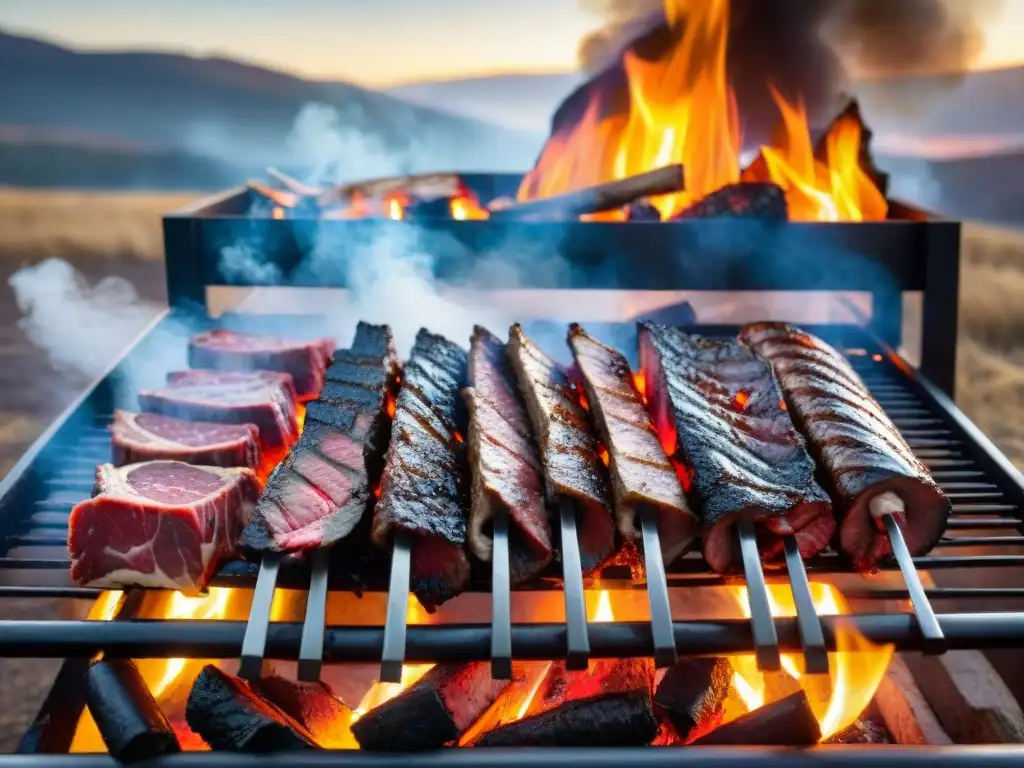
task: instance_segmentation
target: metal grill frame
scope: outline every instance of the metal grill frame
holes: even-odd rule
[[[515,225],[515,231],[495,232],[488,222],[446,222],[425,225],[468,246],[525,238],[545,243],[573,265],[590,268],[594,281],[522,287],[599,287],[722,290],[857,290],[871,293],[873,313],[865,328],[819,329],[826,336],[866,350],[858,368],[941,483],[958,495],[948,530],[967,529],[997,534],[958,539],[942,546],[1024,547],[1024,477],[953,404],[960,224],[928,219],[902,206],[903,220],[874,224],[788,224],[775,228],[746,222],[695,222],[656,224]],[[215,579],[216,586],[256,586],[249,622],[132,620],[137,591],[129,592],[115,621],[0,622],[0,657],[67,658],[52,692],[16,756],[0,757],[0,765],[71,765],[85,767],[115,765],[110,756],[57,756],[67,751],[81,707],[81,672],[86,659],[99,652],[112,657],[240,658],[243,677],[257,673],[263,659],[298,659],[302,678],[317,679],[321,663],[381,660],[384,678],[408,661],[491,660],[500,675],[511,659],[595,658],[654,655],[665,648],[666,628],[647,623],[587,624],[576,610],[561,624],[509,625],[507,564],[496,557],[494,614],[491,625],[405,627],[408,562],[400,542],[392,566],[386,627],[325,627],[324,600],[330,585],[324,557],[314,558],[310,572],[297,574],[266,560],[261,566],[233,563]],[[1022,567],[1024,555],[953,556],[933,554],[902,563],[909,587],[856,596],[914,600],[915,614],[871,614],[821,618],[801,612],[793,620],[759,616],[746,620],[669,622],[668,642],[676,654],[697,655],[756,652],[763,667],[775,666],[780,651],[802,652],[808,657],[834,647],[837,627],[850,624],[875,642],[891,642],[901,649],[1024,648],[1024,612],[934,614],[929,601],[963,597],[1022,597],[1024,589],[922,589],[912,581],[916,570],[968,567]],[[162,323],[197,322],[193,309],[209,285],[240,285],[218,273],[212,249],[225,238],[277,226],[274,261],[283,267],[300,252],[301,230],[324,222],[266,220],[254,223],[237,215],[244,193],[235,190],[165,219],[168,287],[172,308],[40,438],[0,484],[5,555],[16,533],[8,526],[24,524],[52,475],[50,468],[91,425],[94,413],[105,414],[124,398],[122,367],[156,338]],[[810,751],[748,749],[458,750],[395,757],[356,752],[260,757],[262,765],[501,765],[533,759],[548,765],[631,761],[645,766],[696,761],[730,764],[803,760],[848,765],[859,761],[1018,764],[1023,752],[1009,746],[979,749],[966,747],[895,750],[882,747],[823,747]],[[903,292],[922,291],[924,312],[921,371],[914,370],[892,350],[899,343]],[[746,579],[754,603],[765,601],[765,582],[787,577],[798,592],[809,576],[842,571],[835,556],[819,556],[783,575],[765,573],[748,557]],[[723,584],[700,559],[688,558],[666,572],[650,573],[646,587],[654,601],[666,586]],[[275,585],[311,588],[304,623],[270,623],[269,612]],[[102,591],[61,586],[38,587],[0,584],[0,597],[41,596],[95,598]],[[252,757],[209,752],[161,759],[158,766],[249,765]],[[840,253],[824,266],[778,270],[780,253],[809,244],[812,254]],[[414,224],[390,222],[327,222],[337,236],[365,237]],[[65,562],[0,558],[0,581],[12,568],[51,572]],[[720,268],[708,271],[693,247],[710,239],[723,241]],[[440,280],[459,281],[464,255],[440,256],[434,270]],[[565,599],[578,608],[583,595],[569,588]],[[702,326],[703,333],[730,333],[736,329]],[[505,543],[498,523],[496,551]],[[990,500],[996,493],[1003,503],[966,503]],[[345,288],[343,277],[325,284]],[[932,620],[931,639],[922,630]]]

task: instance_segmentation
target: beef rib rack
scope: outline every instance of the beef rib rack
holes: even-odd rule
[[[98,467],[95,495],[72,509],[69,521],[68,547],[71,558],[71,577],[76,583],[88,586],[119,588],[129,586],[170,589],[194,594],[206,586],[222,561],[236,555],[236,543],[259,493],[259,483],[252,469],[196,466],[174,461],[153,461],[119,467],[107,463]]]

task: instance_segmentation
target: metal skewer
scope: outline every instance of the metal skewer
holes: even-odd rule
[[[796,609],[798,623],[805,662],[805,669],[808,674],[825,674],[829,672],[829,661],[820,620],[815,609],[809,583],[804,565],[795,536],[788,535],[783,537],[784,552]]]
[[[571,501],[562,499],[559,503],[566,624],[567,657],[566,668],[570,670],[586,670],[589,661],[590,647],[582,569],[574,507]]]
[[[391,570],[385,621],[381,663],[380,682],[400,683],[406,654],[407,617],[407,605],[410,583],[412,536],[404,530],[397,530],[393,538]]]
[[[758,669],[768,671],[776,671],[781,669],[781,659],[776,628],[771,612],[767,589],[759,555],[753,523],[747,520],[742,520],[735,525],[740,547],[744,573],[747,584],[751,627]]]
[[[678,653],[676,648],[666,574],[657,525],[657,511],[645,504],[640,511],[641,526],[644,548],[645,567],[654,649],[654,659],[656,667],[661,668],[673,666],[678,660]]]
[[[497,679],[510,680],[512,676],[511,619],[511,584],[509,568],[508,515],[506,509],[502,508],[495,513],[493,521],[492,574],[492,621],[491,644],[491,666],[492,678]]]
[[[319,548],[312,554],[311,565],[311,576],[302,631],[297,671],[298,680],[308,682],[316,682],[320,680],[326,619],[326,607],[330,562],[330,548]]]
[[[923,639],[922,649],[925,653],[940,654],[947,650],[948,644],[922,584],[921,580],[897,522],[893,514],[884,514],[882,518],[890,541],[893,553],[904,579]]]
[[[238,676],[251,681],[258,679],[261,672],[267,642],[273,598],[275,593],[281,558],[276,552],[263,555],[258,575],[242,645]]]

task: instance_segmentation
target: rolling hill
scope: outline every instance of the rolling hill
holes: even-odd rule
[[[79,136],[78,151],[96,158],[97,144],[130,143],[139,162],[148,162],[146,155],[174,153],[251,174],[269,163],[329,167],[333,175],[370,175],[376,172],[454,168],[504,170],[529,166],[537,151],[540,137],[419,105],[350,84],[316,82],[236,61],[152,52],[78,52],[40,40],[0,32],[0,131],[13,129],[40,136]],[[35,146],[59,144],[66,156],[75,151],[75,141],[55,141],[40,138]],[[0,184],[12,180],[5,164],[0,165]]]

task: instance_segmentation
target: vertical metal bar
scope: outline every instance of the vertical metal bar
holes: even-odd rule
[[[566,624],[567,653],[566,668],[570,670],[584,670],[588,666],[590,651],[589,634],[582,571],[574,506],[571,501],[562,499],[559,503]]]
[[[327,548],[319,548],[313,552],[311,560],[311,576],[307,599],[301,639],[297,670],[297,676],[300,681],[313,682],[319,681],[321,674],[324,637],[326,620],[326,608],[331,550]]]
[[[904,578],[923,638],[922,650],[926,653],[937,654],[945,653],[947,646],[947,642],[926,594],[908,548],[895,518],[887,513],[883,518],[895,558]]]
[[[747,520],[741,520],[736,526],[745,577],[747,585],[749,606],[751,615],[751,626],[758,669],[775,672],[781,668],[781,660],[776,629],[770,606],[766,584],[760,560],[753,523]]]
[[[784,552],[795,604],[806,670],[807,674],[825,674],[829,672],[829,661],[820,620],[816,612],[805,568],[795,536],[789,535],[783,537]]]
[[[956,362],[959,299],[961,227],[959,223],[939,221],[926,224],[924,236],[926,257],[921,330],[921,373],[951,398],[955,396]]]
[[[644,549],[645,568],[654,650],[654,659],[656,667],[661,668],[673,666],[678,660],[672,623],[672,615],[669,597],[667,579],[657,526],[657,511],[648,505],[643,505],[640,510],[641,527]]]
[[[270,622],[270,616],[279,570],[281,558],[277,552],[263,555],[258,575],[242,645],[238,676],[251,681],[259,678],[263,662]]]
[[[407,610],[410,583],[412,538],[408,532],[399,529],[393,537],[390,579],[383,642],[380,677],[381,682],[400,683],[405,659],[407,627]]]
[[[491,664],[492,679],[510,680],[512,676],[511,619],[511,582],[510,575],[508,529],[509,522],[507,510],[502,506],[493,516],[492,579]]]

